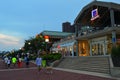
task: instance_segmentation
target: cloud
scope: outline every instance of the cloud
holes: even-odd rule
[[[18,38],[12,36],[1,34],[0,35],[0,42],[4,44],[9,45],[14,44],[12,45],[17,44],[18,44],[19,40]]]
[[[6,50],[15,49],[20,48],[23,44],[22,40],[21,39],[21,38],[13,36],[2,34],[0,34],[0,47],[3,51],[3,49]]]

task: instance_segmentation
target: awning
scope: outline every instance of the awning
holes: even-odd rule
[[[76,41],[72,41],[74,42],[67,42],[63,44],[60,44],[60,47],[64,47],[73,46],[74,45]]]

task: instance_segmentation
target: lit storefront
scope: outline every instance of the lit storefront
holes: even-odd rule
[[[64,38],[59,41],[54,43],[52,46],[51,50],[54,52],[59,52],[64,56],[77,56],[76,51],[76,44],[75,35],[69,35],[68,37]]]
[[[90,55],[94,56],[95,55],[107,55],[107,46],[108,42],[107,41],[107,37],[101,37],[99,38],[91,39],[90,42]]]
[[[78,51],[78,56],[89,56],[90,55],[89,52],[89,45],[87,40],[80,40],[78,44],[78,48],[79,46]]]
[[[114,45],[113,42],[115,42],[116,46],[120,45],[120,27],[116,27],[114,28],[110,27],[110,28],[106,30],[107,29],[104,29],[94,33],[90,33],[85,35],[80,36],[76,39],[79,41],[78,45],[79,43],[78,48],[78,52],[79,56],[102,56],[109,55],[111,52],[112,46]],[[114,41],[112,37],[112,34],[113,28],[116,33],[116,40]]]
[[[74,41],[66,42],[60,44],[62,52],[63,55],[66,56],[76,56],[76,44],[74,43],[76,43],[75,39]]]

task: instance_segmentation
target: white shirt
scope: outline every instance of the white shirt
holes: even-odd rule
[[[7,63],[8,59],[6,56],[4,59],[5,63]]]
[[[7,64],[10,64],[10,59],[8,59],[7,62]]]

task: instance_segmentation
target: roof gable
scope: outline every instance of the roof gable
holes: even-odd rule
[[[44,31],[39,34],[42,34],[43,36],[46,35],[56,37],[65,37],[73,34],[75,33],[69,33],[56,31]]]
[[[107,2],[99,1],[94,1],[90,3],[84,7],[83,8],[78,15],[74,21],[74,23],[76,23],[78,19],[79,19],[83,12],[85,12],[85,10],[89,9],[91,7],[96,6],[100,6],[105,7],[110,9],[112,9],[110,8],[115,9],[120,11],[120,4],[115,3],[111,2]]]

